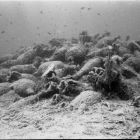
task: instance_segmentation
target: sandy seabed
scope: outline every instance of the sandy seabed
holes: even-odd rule
[[[61,139],[65,138],[70,139],[74,138],[79,139],[83,139],[88,138],[86,139],[102,138],[106,139],[111,138],[134,138],[136,139],[140,137],[140,112],[139,108],[132,106],[130,101],[121,101],[115,100],[111,101],[107,100],[94,104],[91,108],[91,106],[85,108],[81,106],[77,109],[71,109],[66,107],[62,108],[60,104],[56,105],[50,105],[49,100],[44,100],[33,104],[27,105],[23,107],[11,109],[9,108],[1,108],[0,114],[0,134],[2,139],[19,139],[17,138],[24,139],[30,139],[35,138],[41,139],[48,138],[55,139],[53,138]]]

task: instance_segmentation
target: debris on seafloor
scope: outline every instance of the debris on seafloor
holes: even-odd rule
[[[1,106],[5,107],[16,108],[20,108],[27,105],[35,106],[35,104],[45,101],[50,104],[50,108],[58,105],[61,108],[65,109],[68,107],[75,109],[85,107],[86,109],[90,106],[93,106],[102,101],[107,100],[109,101],[117,99],[119,101],[123,100],[124,102],[131,101],[133,106],[136,108],[140,108],[140,99],[139,95],[140,87],[140,66],[139,55],[140,51],[138,43],[128,43],[129,38],[123,41],[120,36],[113,37],[110,32],[106,32],[102,34],[96,34],[93,36],[89,35],[87,31],[82,31],[77,38],[73,38],[69,40],[62,38],[54,38],[49,41],[48,44],[33,44],[35,45],[28,48],[21,47],[17,52],[12,55],[4,56],[0,58],[0,98]],[[11,100],[8,98],[12,96]],[[10,101],[3,101],[7,99]],[[108,105],[105,106],[109,109]]]
[[[60,87],[59,82],[64,81],[63,77],[70,75],[70,79],[74,79],[78,81],[84,77],[87,77],[87,83],[91,84],[94,90],[104,90],[104,92],[108,92],[110,95],[110,92],[117,92],[118,89],[120,93],[120,88],[116,89],[113,86],[112,88],[113,84],[120,86],[124,84],[120,83],[123,81],[122,78],[127,78],[136,77],[140,69],[138,66],[139,62],[139,58],[135,57],[130,57],[134,51],[127,51],[127,52],[124,56],[127,54],[127,58],[125,57],[119,56],[119,47],[123,44],[118,44],[121,36],[111,37],[111,32],[106,32],[101,35],[97,34],[93,37],[88,34],[87,31],[82,31],[79,35],[79,43],[77,40],[75,45],[69,42],[69,45],[66,45],[66,39],[62,38],[63,39],[58,39],[54,38],[49,41],[50,45],[56,48],[49,53],[49,58],[46,58],[45,54],[50,48],[46,45],[37,45],[37,44],[21,54],[15,59],[11,60],[7,57],[2,60],[1,67],[5,67],[10,68],[10,71],[13,71],[8,78],[7,77],[8,74],[4,76],[6,77],[9,82],[13,82],[17,80],[25,78],[30,80],[34,79],[35,82],[39,82],[41,77],[49,76],[49,74],[54,73],[55,77],[59,77],[57,88]],[[129,70],[130,76],[125,75],[127,66],[131,67],[134,70]],[[127,48],[130,50],[134,45],[129,43]],[[70,84],[65,79],[65,86]],[[137,43],[135,48],[139,51]],[[108,45],[112,45],[112,47],[108,49]],[[51,74],[50,79],[53,79]],[[68,87],[67,90],[71,90]],[[71,92],[67,91],[67,94]],[[96,43],[94,42],[96,38]],[[73,84],[71,85],[75,88]],[[125,94],[124,92],[120,94]],[[87,44],[89,45],[87,48]],[[132,60],[132,62],[129,61]]]

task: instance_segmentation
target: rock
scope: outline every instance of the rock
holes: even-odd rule
[[[5,68],[1,68],[3,69],[0,69],[0,83],[7,82],[7,77],[9,76],[10,70]]]
[[[0,64],[0,67],[5,68],[10,68],[11,66],[18,65],[19,64],[17,60],[8,60]]]
[[[63,39],[60,38],[58,39],[59,38],[54,38],[50,40],[49,43],[52,47],[57,46],[55,47],[59,47],[63,45],[66,40],[66,39],[61,38]]]
[[[104,75],[105,71],[103,68],[98,67],[94,67],[93,70],[88,73],[87,78],[88,81],[94,89],[95,90],[97,91],[99,87],[98,88],[98,84],[99,78],[100,78]]]
[[[125,54],[124,54],[122,58],[123,59],[123,63],[124,62],[129,58],[133,56],[132,54],[127,53]]]
[[[140,71],[140,57],[131,57],[129,58],[122,64],[130,66],[132,68],[137,72],[139,73]]]
[[[78,41],[80,41],[76,38],[72,37],[71,39],[71,43],[74,44],[78,44]]]
[[[8,54],[10,55],[5,55],[0,57],[0,64],[8,60],[12,59],[12,55]]]
[[[103,65],[103,59],[101,58],[94,58],[89,60],[84,64],[84,66],[72,77],[75,79],[79,79],[84,75],[88,74],[88,72],[92,70],[93,67],[102,67]]]
[[[134,53],[135,58],[136,57],[140,57],[140,51],[137,51],[137,49]]]
[[[27,79],[20,79],[17,81],[13,82],[10,86],[10,88],[14,90],[16,93],[22,97],[30,96],[31,95],[35,94],[35,87],[36,85],[34,81]]]
[[[55,65],[52,63],[46,70],[42,75],[41,77],[43,78],[44,77],[49,76],[47,77],[52,77],[52,74],[55,74],[56,75],[55,71],[54,73]]]
[[[52,55],[56,49],[56,47],[51,47],[51,46],[47,44],[48,45],[43,44],[39,44],[35,46],[40,48],[40,52],[38,52],[37,56],[41,57],[42,58],[47,57],[48,59],[51,55],[52,57]]]
[[[62,100],[62,98],[60,94],[54,94],[52,98],[51,104],[54,105],[55,105]]]
[[[127,46],[128,49],[131,54],[134,54],[135,51],[140,51],[140,46],[136,41],[133,40],[129,41],[129,42]]]
[[[42,74],[41,78],[45,80],[46,78],[47,82],[49,79],[49,81],[54,79],[55,77],[55,79],[64,77],[65,75],[66,73],[66,75],[70,73],[67,73],[70,71],[65,71],[65,67],[60,69],[55,69],[55,67],[52,63],[52,66],[51,64],[49,68],[48,66],[48,70],[47,68],[46,71]]]
[[[17,94],[16,94],[14,90],[11,90],[1,96],[0,97],[0,106],[5,108],[6,107],[7,107],[13,103],[21,99],[21,97]]]
[[[4,62],[1,64],[0,65],[1,67],[5,67],[8,68],[15,65],[19,65],[30,64],[33,62],[34,58],[40,54],[42,50],[40,46],[36,46],[34,47],[29,49],[22,54],[17,57],[17,59],[12,60],[8,60]]]
[[[35,66],[31,64],[27,64],[25,65],[16,65],[11,67],[10,70],[12,71],[16,71],[20,73],[26,73],[31,74],[35,72],[37,70]]]
[[[73,61],[74,64],[80,64],[84,61],[86,56],[88,52],[88,49],[83,46],[82,46],[78,44],[79,45],[76,45],[70,48],[66,53],[66,60],[69,62]]]
[[[39,67],[42,61],[42,58],[38,56],[34,58],[36,59],[33,60],[33,64],[37,69]]]
[[[111,33],[107,31],[104,32],[104,33],[100,35],[99,33],[98,40],[102,40],[100,39],[111,36]]]
[[[16,71],[12,71],[8,77],[7,78],[8,82],[12,82],[16,81],[20,79],[27,79],[31,80],[35,82],[37,82],[37,78],[31,74],[21,73],[20,73]]]
[[[19,79],[27,79],[31,80],[35,82],[37,82],[37,78],[31,74],[21,73],[21,78]]]
[[[93,49],[92,47],[91,49],[87,55],[86,57],[89,58],[98,57],[96,56],[100,57],[104,57],[108,56],[108,50],[109,52],[108,47],[109,46],[106,46],[102,48],[96,48],[96,45]],[[111,54],[114,55],[112,54],[116,55],[116,54],[122,57],[124,54],[129,53],[128,49],[127,48],[120,45],[119,46],[119,42],[118,44],[113,44],[113,49]]]
[[[115,37],[108,36],[104,37],[98,41],[96,45],[94,46],[97,48],[102,48],[107,46],[108,45],[112,45],[116,40],[120,38],[119,36]]]
[[[92,37],[88,35],[88,32],[86,31],[82,31],[79,35],[79,42],[80,40],[81,44],[85,44],[91,42],[92,42]]]
[[[117,55],[113,55],[111,58],[111,60],[112,60],[114,64],[118,65],[122,64],[123,60],[122,57],[121,57]]]
[[[118,52],[119,56],[124,56],[124,54],[129,54],[129,52],[127,48],[122,46],[120,46],[119,49],[119,54]]]
[[[99,48],[94,48],[90,50],[86,57],[88,58],[86,59],[88,59],[96,57],[106,57],[108,54],[108,47],[104,47],[106,48],[97,49]]]
[[[35,76],[41,76],[43,74],[44,75],[50,71],[55,71],[58,76],[62,77],[69,74],[73,74],[75,72],[76,68],[76,66],[74,65],[69,65],[62,63],[64,62],[58,61],[50,61],[48,62],[42,63],[38,69],[37,72],[34,73]]]
[[[48,48],[43,48],[42,52],[40,56],[41,57],[47,57],[48,58],[52,56],[56,49],[56,47],[50,48],[52,47],[46,47]]]
[[[38,96],[36,95],[32,95],[30,96],[29,96],[25,98],[23,98],[12,104],[7,108],[10,110],[14,110],[12,109],[16,110],[23,107],[27,106],[27,105],[36,103],[38,100]]]
[[[11,83],[20,79],[21,79],[21,74],[20,73],[16,71],[12,71],[7,78],[7,81]]]
[[[59,91],[57,87],[57,83],[56,82],[52,82],[52,81],[48,83],[45,88],[41,90],[38,94],[35,94],[38,96],[38,100],[45,99],[43,98],[47,99],[51,98],[53,95],[59,93]]]
[[[61,76],[58,77],[64,77],[68,75],[72,75],[76,73],[77,71],[78,69],[79,71],[79,67],[75,65],[69,65],[65,64],[63,70],[62,68],[62,72]]]
[[[65,95],[70,97],[74,97],[80,94],[80,92],[87,90],[91,90],[92,88],[89,84],[73,80],[74,79],[64,79],[63,81],[62,79],[58,86],[59,90],[59,92],[61,95]]]
[[[0,83],[0,96],[10,91],[10,86],[11,84],[7,82],[3,82],[5,83]]]
[[[23,64],[28,64],[32,63],[32,62],[36,56],[38,56],[41,51],[41,47],[40,46],[36,46],[32,48],[27,51],[19,56],[20,57],[17,57],[18,64],[22,65]]]
[[[13,59],[17,59],[17,57],[24,53],[30,49],[31,48],[26,46],[22,46],[14,52],[13,53]]]
[[[121,72],[124,77],[128,79],[132,78],[136,77],[134,78],[138,77],[138,75],[131,67],[123,65],[121,69]]]
[[[34,73],[35,76],[40,76],[52,65],[54,65],[54,69],[59,69],[64,67],[64,66],[63,62],[59,61],[51,61],[43,63],[42,63],[39,67],[37,71],[37,72]]]
[[[135,97],[133,101],[133,105],[136,107],[140,107],[140,96],[136,96],[138,97]]]
[[[50,61],[57,61],[55,60],[65,62],[65,55],[68,49],[68,46],[64,46],[58,49],[56,49],[56,50],[52,56],[49,60]]]
[[[70,106],[73,106],[75,108],[81,108],[79,107],[83,104],[87,106],[92,106],[92,105],[101,101],[101,93],[93,91],[88,90],[86,91],[81,92],[73,101],[72,99],[72,103],[71,101]]]

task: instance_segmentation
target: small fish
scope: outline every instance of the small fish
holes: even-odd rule
[[[52,33],[48,32],[49,35],[52,35],[50,34]]]
[[[10,38],[13,39],[15,39],[15,37]]]
[[[18,3],[19,7],[21,4],[22,3]]]
[[[97,13],[97,15],[102,15],[99,13]]]
[[[88,10],[91,10],[91,8],[88,8]]]
[[[81,7],[81,10],[84,10],[85,8],[86,7]]]
[[[1,34],[4,34],[5,33],[4,29],[2,32],[1,30]]]
[[[41,9],[40,14],[43,14],[43,11]]]
[[[37,29],[39,29],[39,26],[37,26]]]

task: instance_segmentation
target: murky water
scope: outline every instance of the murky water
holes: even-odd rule
[[[115,2],[107,1],[109,2],[81,1],[75,1],[77,2],[71,1],[35,1],[31,2],[23,1],[14,1],[16,2],[11,1],[7,2],[1,1],[0,4],[0,55],[3,55],[12,51],[15,51],[18,47],[23,46],[28,46],[34,43],[47,43],[51,38],[56,37],[64,37],[66,38],[77,37],[80,31],[87,30],[91,34],[102,33],[107,30],[114,34],[120,34],[123,38],[129,34],[132,39],[140,39],[140,2],[121,2],[117,1]]]

